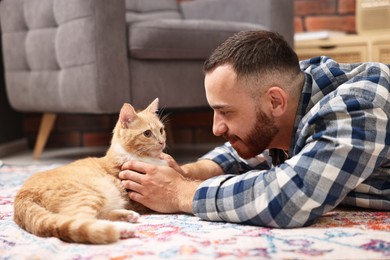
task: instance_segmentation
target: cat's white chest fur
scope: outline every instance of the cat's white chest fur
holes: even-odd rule
[[[114,148],[118,164],[122,164],[125,162],[132,160],[140,161],[151,164],[159,166],[166,166],[168,165],[167,161],[155,158],[147,157],[140,157],[133,154],[129,153],[118,143],[116,143],[115,145],[114,143]]]

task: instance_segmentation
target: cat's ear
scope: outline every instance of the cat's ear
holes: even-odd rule
[[[119,119],[121,123],[122,128],[128,128],[130,123],[132,122],[138,117],[136,112],[132,106],[130,104],[126,103],[122,106],[122,107],[120,111]]]
[[[159,107],[159,99],[157,98],[144,110],[146,110],[152,113],[156,113],[158,111]]]

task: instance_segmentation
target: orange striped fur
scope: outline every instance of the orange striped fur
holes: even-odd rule
[[[17,193],[14,204],[14,220],[20,227],[33,234],[43,237],[56,237],[69,242],[101,244],[114,242],[121,238],[127,238],[134,236],[135,226],[132,222],[136,222],[139,216],[137,212],[147,210],[143,206],[129,200],[126,191],[122,186],[118,176],[122,163],[132,159],[143,160],[160,164],[167,164],[158,158],[165,147],[166,137],[163,124],[156,113],[158,106],[158,98],[144,110],[137,113],[130,104],[124,104],[120,112],[119,119],[114,129],[113,136],[110,147],[104,157],[82,159],[61,167],[32,175]]]

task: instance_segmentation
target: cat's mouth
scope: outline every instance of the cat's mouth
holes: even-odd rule
[[[159,158],[159,157],[164,150],[165,150],[166,146],[165,142],[164,144],[162,144],[156,145],[156,149],[153,150],[155,151],[151,151],[152,155],[152,157]]]

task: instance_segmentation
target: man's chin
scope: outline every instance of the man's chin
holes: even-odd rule
[[[248,149],[240,147],[241,146],[236,145],[236,143],[231,143],[232,147],[236,150],[239,156],[244,159],[249,159],[254,157],[258,155],[256,154],[251,153]]]
[[[253,158],[258,155],[256,154],[254,154],[245,152],[241,152],[237,151],[237,152],[241,158],[246,159],[246,160],[249,159]]]

